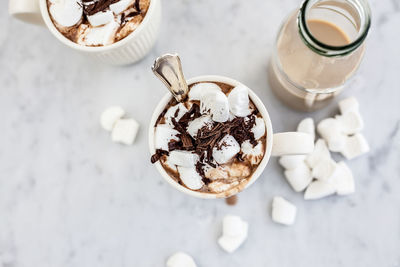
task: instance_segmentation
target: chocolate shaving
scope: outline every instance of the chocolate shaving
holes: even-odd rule
[[[140,4],[140,0],[136,0],[134,6],[137,12],[139,12],[139,15],[141,11]]]
[[[151,163],[153,163],[153,164],[159,160],[163,155],[167,155],[168,157],[169,153],[170,152],[160,149],[156,149],[156,153],[153,155],[152,155],[151,159]]]
[[[190,135],[186,134],[184,135],[181,136],[181,137],[183,148],[185,148],[185,150],[190,150],[194,148],[192,139]]]
[[[126,15],[127,18],[129,18],[142,14],[140,12],[134,11]]]
[[[83,12],[86,16],[89,16],[99,12],[102,12],[109,8],[110,5],[114,3],[119,2],[119,0],[82,0]]]

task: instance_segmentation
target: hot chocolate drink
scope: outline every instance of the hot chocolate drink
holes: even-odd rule
[[[53,23],[56,27],[65,37],[78,44],[86,46],[104,46],[112,44],[123,39],[133,32],[140,24],[143,20],[146,14],[150,4],[150,0],[47,0],[48,10]]]
[[[183,186],[195,191],[220,194],[239,186],[245,186],[263,159],[266,149],[266,128],[264,120],[257,108],[248,96],[248,88],[241,84],[235,87],[225,83],[205,82],[190,84],[187,100],[179,103],[173,98],[160,114],[154,127],[154,141],[156,153],[151,158],[152,163],[159,161],[166,172],[178,183]]]

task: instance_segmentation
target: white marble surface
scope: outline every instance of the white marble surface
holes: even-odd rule
[[[154,106],[166,91],[149,70],[154,58],[164,52],[180,52],[187,77],[203,74],[221,74],[240,80],[257,92],[268,108],[276,131],[293,130],[299,120],[307,115],[288,110],[274,98],[267,84],[267,62],[278,26],[285,15],[299,4],[299,0],[268,1],[262,0],[246,1],[232,0],[214,1],[164,0],[164,15],[161,35],[155,49],[139,64],[126,67],[113,67],[94,63],[63,46],[44,29],[24,24],[9,18],[5,7],[0,12],[0,119],[0,254],[11,257],[4,266],[15,267],[58,267],[163,266],[167,257],[176,250],[183,250],[193,255],[200,267],[227,266],[326,266],[400,267],[400,89],[399,85],[400,57],[399,46],[400,4],[398,0],[376,0],[372,2],[373,24],[365,57],[359,72],[357,85],[346,91],[344,95],[355,95],[359,98],[366,123],[365,134],[371,144],[371,152],[366,156],[349,162],[356,178],[357,193],[348,197],[332,197],[319,201],[304,201],[301,194],[294,193],[285,181],[276,159],[272,160],[260,179],[239,196],[239,203],[233,207],[227,206],[223,200],[213,201],[190,198],[170,187],[151,166],[147,146],[147,126]],[[106,132],[100,129],[98,118],[103,109],[112,104],[121,104],[142,126],[136,143],[131,148],[113,144]],[[218,247],[216,240],[220,233],[221,219],[227,213],[238,214],[250,223],[249,240],[235,253],[229,256]],[[282,195],[298,205],[297,223],[291,227],[283,227],[272,222],[269,214],[271,198],[275,195]],[[318,120],[335,112],[335,104],[311,115]]]

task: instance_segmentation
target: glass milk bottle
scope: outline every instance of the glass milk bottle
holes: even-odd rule
[[[306,111],[312,111],[324,107],[333,97],[341,92],[345,84],[358,68],[364,53],[364,44],[371,23],[369,6],[365,0],[305,0],[300,9],[289,15],[279,31],[269,68],[269,80],[272,90],[282,102],[295,109]]]

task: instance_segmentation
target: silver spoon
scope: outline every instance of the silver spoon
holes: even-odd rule
[[[183,74],[182,69],[181,61],[178,54],[166,54],[157,58],[152,66],[152,70],[157,77],[162,81],[178,102],[182,102],[186,99],[189,89]]]

